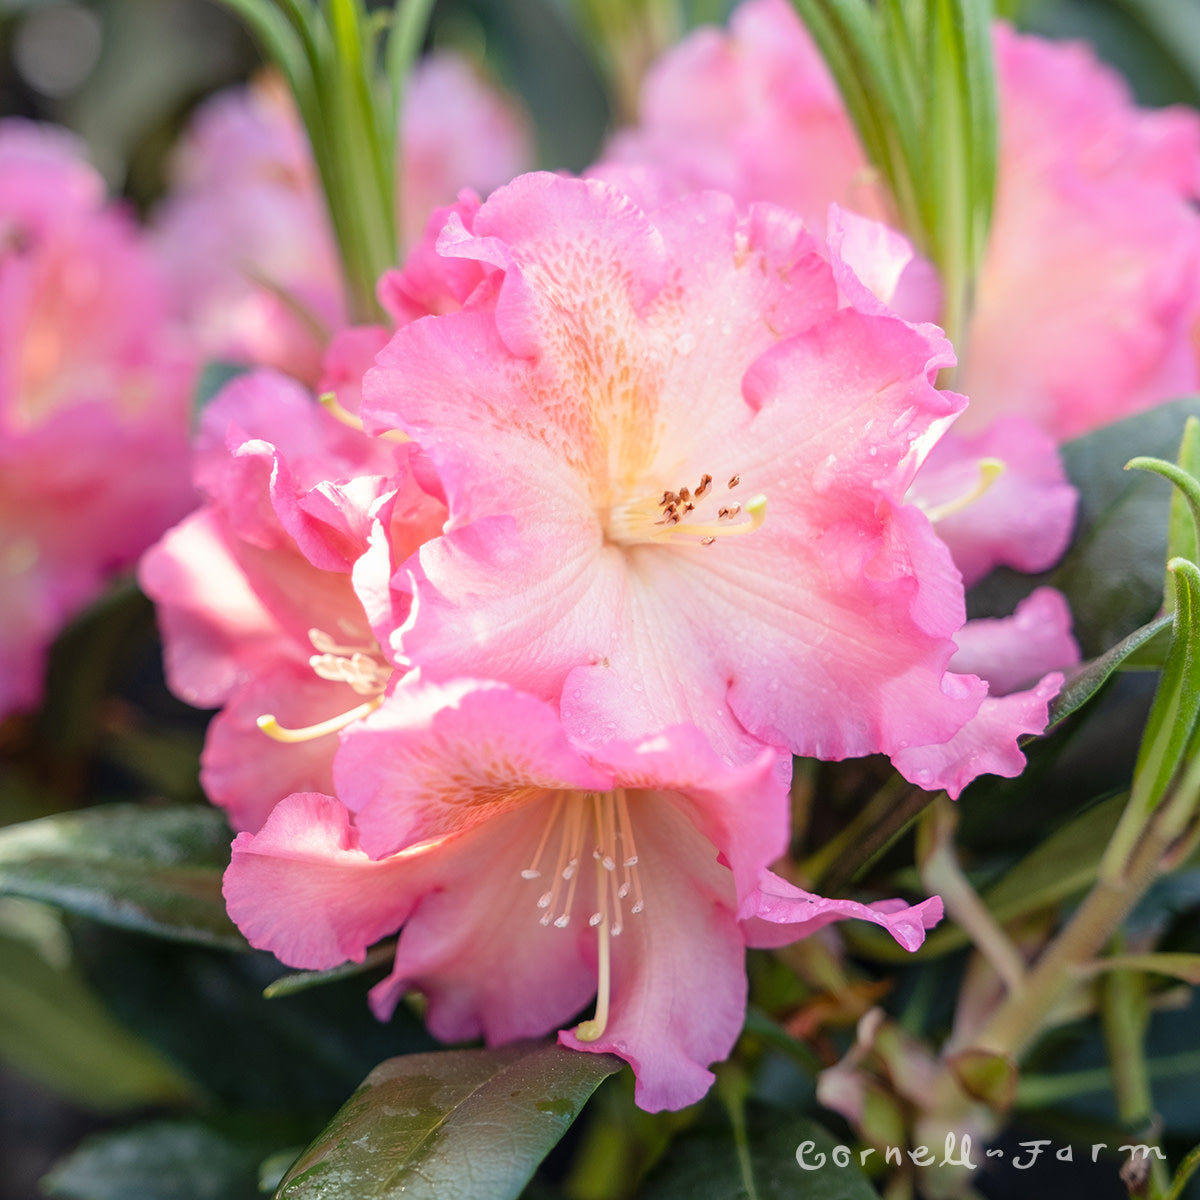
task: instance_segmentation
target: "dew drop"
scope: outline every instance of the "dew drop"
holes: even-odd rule
[[[814,491],[820,494],[827,492],[834,481],[836,472],[837,458],[835,454],[830,454],[812,471],[811,483]]]

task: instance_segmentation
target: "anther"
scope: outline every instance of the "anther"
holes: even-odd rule
[[[727,487],[730,489],[736,488],[740,483],[740,475],[736,474],[729,479]]]
[[[712,481],[712,476],[706,473],[702,476],[700,481],[695,490],[694,495],[698,498],[702,497],[710,490]]]
[[[700,539],[700,544],[706,546],[715,543],[716,539],[714,535],[709,535]]]

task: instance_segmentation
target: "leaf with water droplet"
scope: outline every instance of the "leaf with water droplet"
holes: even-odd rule
[[[509,1200],[519,1195],[543,1158],[561,1138],[600,1082],[623,1065],[612,1055],[584,1053],[546,1042],[523,1042],[501,1047],[417,1054],[390,1059],[378,1066],[291,1168],[277,1192],[278,1200],[439,1200]]]

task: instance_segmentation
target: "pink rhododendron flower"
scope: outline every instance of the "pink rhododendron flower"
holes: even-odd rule
[[[337,729],[377,705],[394,667],[378,643],[403,615],[387,585],[391,549],[407,554],[440,527],[443,509],[416,484],[411,467],[414,448],[368,437],[334,420],[296,382],[264,370],[233,381],[206,410],[196,448],[196,483],[206,503],[144,556],[139,573],[143,589],[158,603],[169,683],[179,696],[201,706],[224,706],[210,727],[201,763],[204,789],[240,829],[258,829],[277,801],[294,790],[329,789]],[[374,346],[369,333],[336,346],[331,370],[345,369]],[[276,721],[273,741],[263,734],[258,719],[270,714]],[[372,575],[382,569],[382,584],[372,587]]]
[[[1200,311],[1200,117],[1182,108],[1148,111],[1135,107],[1123,82],[1082,44],[1052,43],[997,27],[995,36],[1001,127],[998,194],[990,244],[976,285],[976,309],[962,350],[958,386],[972,399],[959,430],[974,433],[1001,415],[1020,414],[1062,440],[1196,388],[1197,368],[1190,338]],[[765,200],[786,205],[818,224],[831,201],[877,218],[886,214],[880,186],[859,151],[834,86],[799,19],[786,0],[749,0],[735,11],[728,33],[700,29],[662,58],[646,79],[640,127],[617,135],[597,173],[655,198],[718,185],[744,204]]]
[[[558,1035],[561,1042],[580,1050],[611,1051],[631,1062],[637,1076],[637,1102],[646,1109],[680,1108],[701,1098],[713,1080],[707,1065],[728,1055],[743,1025],[746,997],[744,950],[748,935],[778,945],[846,915],[873,920],[913,949],[942,914],[940,900],[870,906],[809,896],[765,870],[787,845],[788,797],[768,750],[738,768],[719,760],[696,730],[683,725],[639,741],[575,742],[567,737],[552,706],[499,685],[459,681],[449,687],[401,685],[376,713],[346,731],[336,767],[340,802],[322,794],[295,794],[277,806],[259,833],[238,835],[224,884],[229,911],[251,942],[294,966],[317,969],[363,958],[370,943],[400,929],[393,973],[372,991],[372,1007],[385,1019],[409,987],[425,994],[430,1029],[450,1042],[483,1036],[491,1044],[541,1034],[568,1023],[596,996],[595,1016]]]
[[[0,121],[0,716],[40,701],[45,650],[64,623],[99,593],[111,574],[130,565],[142,550],[195,503],[187,472],[189,404],[194,371],[190,357],[167,329],[165,296],[158,269],[128,213],[107,203],[104,181],[84,159],[82,147],[65,131],[15,120]]]
[[[672,724],[695,723],[730,762],[754,757],[763,742],[828,759],[949,742],[979,710],[987,688],[981,680],[945,671],[964,617],[960,577],[922,513],[903,499],[923,456],[961,405],[961,398],[935,389],[931,380],[950,360],[949,347],[934,326],[910,326],[872,300],[869,312],[844,302],[831,262],[837,256],[783,209],[756,205],[740,218],[728,197],[696,195],[647,216],[619,191],[601,183],[532,174],[496,192],[469,220],[453,216],[438,245],[444,256],[483,262],[491,271],[459,312],[413,322],[395,335],[364,380],[364,420],[416,438],[439,473],[450,513],[445,535],[426,543],[408,566],[415,603],[395,651],[433,680],[484,674],[561,704],[570,731],[590,742],[641,737]]]
[[[203,105],[176,159],[174,191],[159,215],[159,240],[171,265],[179,312],[207,357],[274,366],[310,383],[318,377],[324,340],[347,323],[337,253],[305,134],[286,91],[277,81],[270,80],[218,95]],[[463,186],[489,191],[526,167],[531,157],[529,132],[514,104],[486,86],[463,60],[442,52],[421,60],[408,83],[403,114],[400,213],[402,242],[415,242],[435,205],[450,203]]]

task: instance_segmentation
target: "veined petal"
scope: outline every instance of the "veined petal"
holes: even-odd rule
[[[377,859],[407,846],[470,829],[504,812],[557,790],[606,791],[612,786],[612,773],[594,768],[569,745],[556,712],[544,702],[502,686],[463,681],[441,687],[409,680],[393,691],[378,710],[345,732],[335,768],[336,789],[355,814],[364,849]]]

